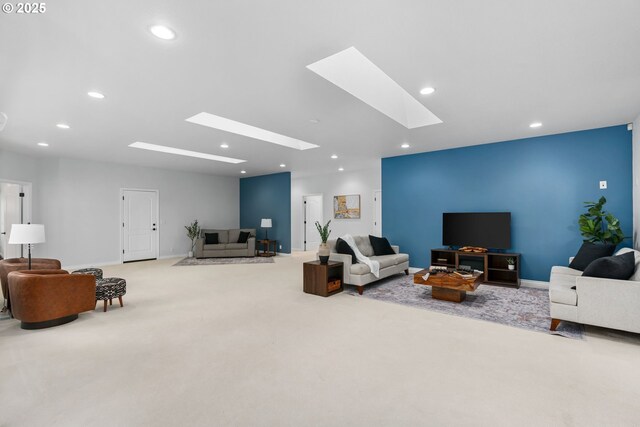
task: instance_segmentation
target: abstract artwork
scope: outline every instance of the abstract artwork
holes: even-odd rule
[[[360,195],[342,195],[338,196],[334,196],[334,219],[360,219]]]

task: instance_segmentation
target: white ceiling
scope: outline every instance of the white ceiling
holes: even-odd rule
[[[640,114],[640,2],[636,0],[432,1],[310,0],[238,1],[87,1],[60,0],[47,3],[47,12],[39,16],[1,14],[0,23],[0,109],[10,117],[0,137],[1,147],[36,155],[67,156],[236,176],[245,168],[250,176],[287,170],[302,174],[358,169],[378,164],[383,157],[627,123]],[[441,119],[444,123],[410,130],[307,69],[307,65],[353,46]],[[186,122],[187,117],[207,112],[315,144],[321,148],[300,151]],[[237,165],[133,149],[126,146],[138,141],[248,160]],[[149,25],[165,23],[177,32],[175,41],[158,40],[148,32]],[[99,101],[85,95],[90,90],[102,91],[107,97]],[[437,89],[433,95],[421,96],[418,91],[426,85]],[[535,120],[544,123],[540,129],[530,129],[528,125]],[[72,128],[64,131],[54,125],[67,122]],[[48,149],[36,146],[39,141],[49,142]],[[399,148],[404,141],[412,144],[409,150]],[[219,148],[222,141],[230,144],[228,149]]]

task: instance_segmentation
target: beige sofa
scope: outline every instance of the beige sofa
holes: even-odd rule
[[[393,255],[375,256],[368,236],[353,236],[356,245],[362,254],[367,257],[380,263],[379,277],[375,277],[371,272],[368,266],[362,263],[352,264],[352,260],[351,255],[336,253],[336,240],[330,240],[327,242],[330,248],[330,260],[339,261],[344,262],[343,279],[345,284],[349,284],[357,286],[359,294],[363,294],[364,286],[380,279],[388,277],[395,274],[402,273],[409,274],[409,255],[405,254],[399,253],[399,247],[392,245],[393,250],[397,253]]]
[[[551,324],[550,329],[555,330],[561,320],[565,320],[580,323],[640,333],[640,268],[640,252],[627,248],[621,248],[616,255],[630,251],[634,252],[636,263],[636,269],[633,276],[628,280],[619,280],[590,277],[583,277],[581,271],[562,266],[552,266],[549,289]]]
[[[251,257],[255,256],[256,240],[256,229],[231,229],[227,230],[209,229],[202,229],[200,237],[196,240],[195,255],[196,258],[229,257]],[[205,244],[205,233],[218,233],[218,244]],[[247,243],[237,243],[241,231],[250,232],[250,236]]]

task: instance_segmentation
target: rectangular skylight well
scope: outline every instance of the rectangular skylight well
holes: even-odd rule
[[[252,138],[291,148],[299,150],[305,150],[320,147],[317,145],[263,129],[205,112],[202,112],[186,119],[186,121],[197,124]]]
[[[307,68],[409,129],[441,123],[443,122],[354,47],[351,47],[307,66]]]
[[[129,147],[165,153],[198,158],[210,160],[235,164],[246,162],[246,160],[232,158],[210,154],[176,148],[172,147],[140,142],[136,142],[129,145]]]

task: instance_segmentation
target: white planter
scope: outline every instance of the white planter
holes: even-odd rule
[[[318,254],[321,264],[327,264],[329,258],[330,252],[329,246],[325,243],[322,243],[319,245]]]
[[[188,257],[191,258],[193,258],[193,251],[189,251],[188,253]]]
[[[515,269],[515,265],[508,265],[508,269],[510,270],[514,270]]]

